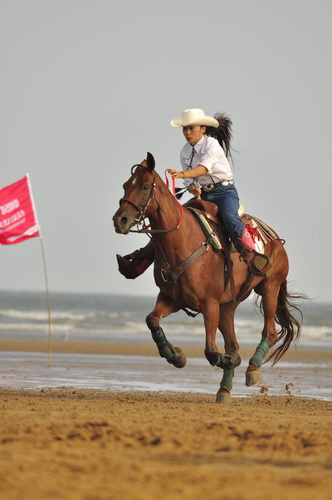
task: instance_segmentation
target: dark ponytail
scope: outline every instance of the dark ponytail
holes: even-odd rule
[[[220,145],[223,149],[227,158],[232,160],[231,149],[231,145],[230,145],[232,138],[232,121],[223,113],[217,113],[213,116],[219,123],[219,127],[215,128],[211,126],[207,126],[205,135],[207,135],[216,139],[217,139]]]

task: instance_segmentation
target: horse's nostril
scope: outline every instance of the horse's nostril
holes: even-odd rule
[[[116,217],[112,220],[114,220],[114,226],[117,232],[121,232],[121,234],[128,225],[128,218],[124,216],[118,216],[120,217]]]

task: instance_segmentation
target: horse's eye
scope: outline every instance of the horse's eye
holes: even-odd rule
[[[149,184],[144,184],[143,186],[143,190],[147,191],[149,188],[150,187]]]

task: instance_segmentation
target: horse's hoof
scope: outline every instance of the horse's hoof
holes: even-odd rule
[[[177,368],[183,368],[186,364],[186,356],[184,355],[179,347],[174,347],[174,357],[170,360],[168,361],[172,364]]]
[[[231,394],[227,391],[218,391],[216,395],[216,403],[221,404],[230,404],[232,401]]]
[[[255,369],[257,370],[249,371],[247,369],[246,376],[246,386],[251,386],[257,384],[261,382],[261,373],[259,369]]]

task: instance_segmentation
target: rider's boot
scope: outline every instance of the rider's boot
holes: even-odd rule
[[[268,256],[257,252],[255,248],[255,244],[253,238],[247,228],[245,227],[244,231],[241,238],[234,238],[233,242],[235,247],[240,254],[240,258],[247,264],[249,268],[255,275],[260,276],[264,276],[271,266],[271,262]]]
[[[146,246],[137,250],[130,254],[124,256],[116,255],[118,263],[119,272],[128,279],[134,279],[145,272],[146,269],[153,263],[155,254],[155,250],[152,242],[149,242]]]

